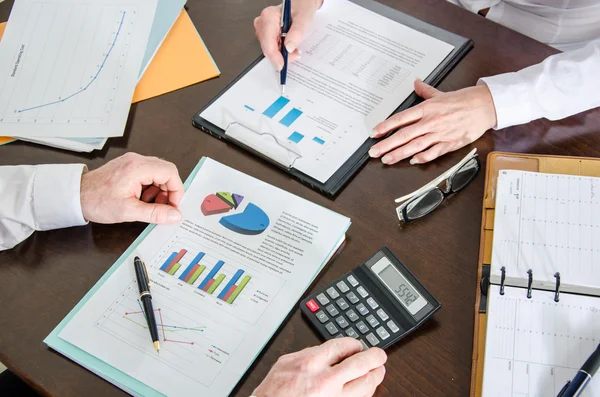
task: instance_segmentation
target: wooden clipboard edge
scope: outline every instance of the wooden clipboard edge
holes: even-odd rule
[[[580,163],[583,161],[592,161],[600,163],[600,158],[568,156],[539,155],[535,154],[522,154],[503,152],[490,152],[487,157],[486,166],[486,177],[484,186],[484,190],[482,210],[482,220],[480,232],[480,245],[478,261],[474,323],[471,376],[470,397],[479,397],[482,395],[483,379],[483,370],[484,354],[487,319],[487,314],[479,312],[481,293],[481,282],[486,246],[485,231],[489,230],[493,233],[493,229],[486,229],[486,218],[488,214],[488,210],[494,210],[495,206],[495,197],[489,197],[489,193],[495,193],[490,190],[490,185],[494,183],[500,169],[497,169],[496,161],[498,157],[502,157],[527,160],[538,160],[537,170],[526,167],[528,171],[541,172],[549,172],[554,173],[555,169],[551,171],[547,170],[548,160],[570,161],[576,161]],[[579,175],[585,175],[581,171],[581,165],[579,168]],[[521,168],[513,167],[501,169],[523,169]],[[569,172],[563,171],[562,174],[570,174]]]

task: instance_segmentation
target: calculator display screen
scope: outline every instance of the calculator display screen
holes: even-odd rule
[[[414,315],[426,305],[427,301],[399,271],[399,270],[390,263],[387,258],[383,258],[375,265],[371,269],[385,285],[394,295],[399,302],[412,314]]]

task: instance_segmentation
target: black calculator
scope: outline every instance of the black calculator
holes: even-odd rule
[[[359,340],[365,349],[374,346],[384,349],[392,345],[413,331],[440,309],[441,304],[395,256],[387,247],[383,247],[366,262],[319,291],[309,296],[301,302],[300,309],[325,340],[349,336]]]

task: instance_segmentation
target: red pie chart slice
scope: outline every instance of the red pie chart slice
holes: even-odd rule
[[[201,209],[202,213],[206,216],[220,214],[225,213],[230,211],[232,207],[227,203],[215,195],[211,194],[205,198],[201,205]]]

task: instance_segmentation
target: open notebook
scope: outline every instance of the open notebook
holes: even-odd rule
[[[484,366],[483,396],[556,396],[564,385],[576,372],[600,342],[600,178],[503,170],[498,177],[493,247],[490,279],[492,283],[488,293],[488,316]],[[600,396],[600,379],[595,378],[583,394],[589,396]]]

